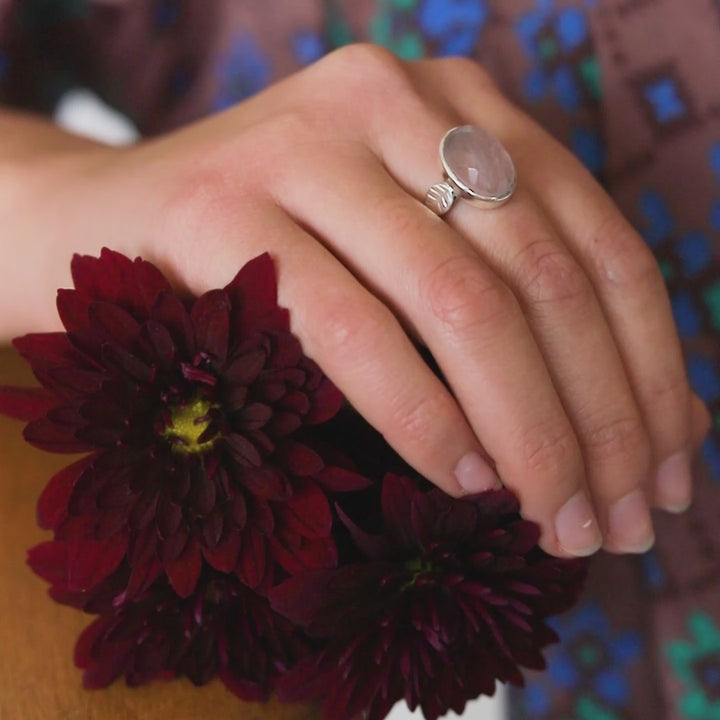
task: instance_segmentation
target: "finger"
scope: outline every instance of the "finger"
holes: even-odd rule
[[[588,485],[604,532],[606,549],[623,552],[644,552],[653,544],[654,536],[646,494],[651,464],[651,448],[647,430],[614,339],[591,282],[532,195],[525,188],[519,188],[512,202],[493,212],[483,213],[482,221],[476,220],[478,210],[468,205],[459,208],[450,220],[469,237],[512,288],[520,300],[582,449]]]
[[[305,226],[322,238],[353,272],[417,331],[442,369],[479,440],[495,462],[502,480],[520,495],[525,514],[541,523],[544,547],[555,554],[587,554],[596,550],[600,543],[598,528],[585,492],[582,456],[572,429],[519,303],[499,277],[484,263],[469,242],[400,188],[371,152],[360,153],[355,144],[345,145],[327,140],[321,171],[318,167],[302,184],[287,182],[276,188],[278,200]],[[409,175],[427,176],[432,159],[424,169],[427,153],[421,147],[404,158]],[[436,145],[437,127],[421,133],[427,149]],[[323,197],[323,211],[311,212],[313,198]],[[293,161],[304,167],[311,160],[300,151]],[[426,112],[414,115],[416,127],[428,123]]]
[[[520,181],[536,195],[593,283],[612,331],[649,433],[653,455],[653,489],[660,505],[671,510],[687,505],[691,495],[690,458],[690,389],[667,293],[655,260],[643,240],[623,217],[610,198],[574,157],[496,91],[489,91],[485,73],[476,71],[477,82],[473,81],[472,68],[466,68],[462,79],[450,62],[423,65],[423,73],[445,97],[451,98],[469,120],[482,125],[502,139],[515,159]]]
[[[317,362],[353,405],[409,463],[447,492],[458,495],[466,493],[461,483],[470,475],[479,490],[499,487],[500,483],[460,409],[450,393],[423,361],[394,315],[315,239],[272,203],[253,200],[251,215],[243,210],[236,220],[230,213],[219,220],[208,218],[197,235],[210,261],[206,272],[214,274],[217,267],[236,267],[255,254],[269,250],[276,259],[280,304],[291,308],[292,329],[302,341],[304,351]],[[227,239],[241,222],[243,230],[243,243],[228,243]],[[208,285],[196,260],[192,275],[201,286]]]

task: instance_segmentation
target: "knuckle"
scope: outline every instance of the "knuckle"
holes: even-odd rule
[[[592,245],[594,249],[594,260],[600,272],[601,279],[621,291],[633,292],[640,288],[647,291],[664,293],[664,284],[655,258],[645,243],[622,217],[613,217],[602,224],[592,238]]]
[[[650,463],[651,449],[649,439],[639,418],[626,416],[616,418],[590,430],[584,439],[585,444],[589,458],[593,461],[605,461],[619,458],[627,460],[633,459],[634,463],[647,468]]]
[[[550,431],[547,426],[535,428],[526,432],[520,446],[523,450],[523,456],[524,466],[530,474],[535,474],[551,480],[567,477],[569,468],[575,475],[582,466],[581,455],[577,441],[571,430],[554,427]]]
[[[401,90],[405,90],[411,86],[411,80],[402,60],[384,47],[368,43],[358,43],[344,46],[327,56],[325,63],[325,69],[333,78],[339,81],[338,87],[345,88],[346,94],[351,94],[354,99],[354,108],[362,108],[362,103],[377,95],[384,97],[391,96]]]
[[[593,291],[590,283],[579,265],[570,254],[552,240],[543,239],[530,243],[521,253],[516,263],[523,293],[532,305],[561,304],[585,307],[591,303],[593,298]]]
[[[405,398],[396,400],[394,409],[391,415],[391,425],[396,433],[401,437],[405,443],[422,450],[423,454],[435,455],[439,448],[439,430],[449,426],[445,419],[454,417],[452,402],[444,390],[432,393],[427,393],[407,399]]]
[[[424,302],[429,311],[445,328],[454,333],[464,333],[506,321],[509,314],[513,312],[516,301],[509,289],[498,279],[492,276],[469,258],[460,256],[445,261],[433,269],[426,277],[421,285],[420,291]]]
[[[362,355],[379,342],[383,342],[391,330],[393,319],[389,311],[378,301],[362,297],[350,297],[345,292],[337,296],[332,295],[318,299],[317,307],[322,308],[322,316],[306,323],[304,339],[314,354],[317,348],[323,356],[332,356],[336,358],[347,358],[357,363],[361,361]]]

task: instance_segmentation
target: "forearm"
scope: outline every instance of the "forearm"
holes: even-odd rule
[[[94,168],[119,151],[67,133],[41,118],[2,109],[0,116],[0,266],[4,269],[0,288],[0,344],[14,336],[32,331],[55,329],[59,325],[54,300],[56,288],[70,285],[69,262],[72,253],[90,251],[102,246],[102,239],[82,233],[83,205],[88,202],[79,189],[89,181]]]

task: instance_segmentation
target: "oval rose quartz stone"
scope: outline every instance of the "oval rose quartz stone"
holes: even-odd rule
[[[479,127],[469,125],[455,128],[448,132],[441,143],[441,157],[444,168],[450,179],[458,185],[460,189],[482,200],[502,201],[511,195],[515,185],[515,171],[511,158],[503,146],[493,135]]]

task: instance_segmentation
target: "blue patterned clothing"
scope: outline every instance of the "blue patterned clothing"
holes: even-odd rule
[[[144,134],[158,134],[232,105],[342,45],[355,41],[377,42],[404,58],[455,55],[473,56],[487,68],[508,95],[567,145],[603,183],[655,252],[668,287],[693,386],[713,412],[714,428],[697,468],[696,504],[682,517],[657,515],[657,547],[642,557],[601,556],[594,562],[584,603],[556,623],[562,641],[551,654],[548,671],[529,675],[527,689],[514,695],[511,710],[514,720],[720,720],[720,191],[720,0],[0,0],[0,102],[49,113],[67,88],[86,85],[129,116]]]

